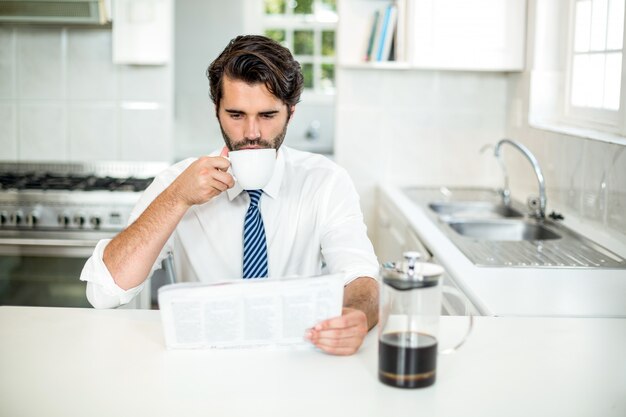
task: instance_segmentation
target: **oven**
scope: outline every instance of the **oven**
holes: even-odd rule
[[[144,164],[121,163],[115,162],[96,165],[38,164],[0,164],[0,305],[44,306],[61,307],[90,307],[85,294],[86,284],[79,279],[83,267],[100,239],[112,238],[125,227],[132,209],[142,192],[152,180],[154,175],[168,165],[158,163]],[[151,308],[150,284],[148,290],[144,291],[126,307],[132,308]]]

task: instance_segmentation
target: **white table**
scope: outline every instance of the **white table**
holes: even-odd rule
[[[552,416],[626,417],[626,319],[540,318],[477,317],[473,336],[457,354],[438,357],[438,382],[432,387],[414,390],[394,389],[377,381],[377,344],[375,331],[370,333],[360,351],[351,357],[335,357],[316,351],[167,351],[164,346],[158,311],[134,310],[107,310],[13,307],[0,307],[0,415],[9,417],[98,416],[360,416],[400,417],[405,416]],[[463,332],[467,317],[442,317],[441,339],[451,339]]]

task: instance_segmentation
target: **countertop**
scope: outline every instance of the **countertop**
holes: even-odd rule
[[[405,390],[388,387],[377,381],[377,331],[371,331],[359,352],[349,357],[330,356],[314,350],[296,351],[232,350],[190,351],[167,351],[164,346],[159,312],[148,310],[102,310],[58,308],[12,307],[0,307],[0,415],[13,417],[122,416],[337,416],[456,416],[513,416],[622,417],[626,415],[626,319],[477,317],[473,333],[458,353],[438,356],[438,382],[427,389]],[[467,317],[442,317],[440,339],[442,345],[461,334],[467,323]]]
[[[483,315],[509,316],[626,317],[626,269],[571,269],[519,267],[515,268],[477,267],[460,251],[421,208],[410,200],[399,187],[386,185],[379,187],[382,197],[393,203],[408,220],[412,228],[457,284]]]

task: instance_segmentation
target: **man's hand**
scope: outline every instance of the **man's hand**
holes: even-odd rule
[[[341,316],[326,320],[319,323],[313,328],[309,330],[305,336],[308,339],[316,346],[327,353],[337,355],[350,355],[355,353],[361,345],[368,331],[368,322],[366,314],[363,311],[352,308],[344,307]]]
[[[211,157],[207,156],[201,157],[189,166],[171,185],[169,191],[171,196],[175,198],[181,203],[189,207],[193,205],[205,203],[222,192],[234,186],[234,179],[227,171],[230,165],[229,161],[226,157],[228,154],[228,149],[224,147],[219,157]]]

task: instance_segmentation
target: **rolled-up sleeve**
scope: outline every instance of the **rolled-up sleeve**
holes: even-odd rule
[[[92,255],[87,261],[81,273],[80,279],[87,282],[87,287],[86,292],[87,298],[93,307],[102,309],[107,308],[114,308],[129,302],[143,289],[144,283],[138,286],[127,290],[124,290],[115,283],[111,275],[103,261],[103,256],[104,250],[110,241],[110,239],[106,239],[98,242]]]
[[[325,192],[322,196],[321,207],[321,251],[330,273],[343,273],[347,284],[357,278],[364,276],[378,279],[378,262],[372,245],[367,235],[367,230],[360,207],[358,194],[346,171],[339,168],[329,179]]]
[[[86,262],[81,273],[80,280],[87,282],[86,297],[94,308],[115,308],[128,303],[143,290],[145,282],[136,287],[126,290],[117,285],[103,260],[104,250],[112,239],[105,239],[98,242],[91,257]],[[128,225],[132,224],[174,178],[164,178],[159,175],[144,192],[133,209],[129,218]],[[171,236],[152,267],[149,276],[157,269],[161,268],[161,262],[171,250]]]

